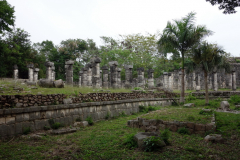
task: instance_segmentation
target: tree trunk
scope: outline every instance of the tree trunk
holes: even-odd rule
[[[205,87],[205,97],[206,105],[210,104],[209,103],[209,99],[208,88],[208,75],[206,71],[204,71],[204,75]]]

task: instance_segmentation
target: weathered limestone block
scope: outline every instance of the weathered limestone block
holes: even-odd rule
[[[86,87],[88,83],[87,70],[87,68],[85,67],[83,68],[82,69],[82,73],[83,71],[81,78],[81,83],[83,87]]]
[[[52,72],[52,78],[50,79],[55,80],[55,69],[54,62],[51,68]]]
[[[144,88],[145,87],[144,78],[144,68],[140,68],[136,69],[138,70],[138,87],[140,87]]]
[[[150,88],[154,87],[154,70],[153,69],[149,69],[148,72],[148,88]]]
[[[33,79],[34,82],[37,82],[38,80],[38,76],[39,68],[34,68]]]
[[[220,105],[220,109],[222,109],[224,111],[229,111],[230,110],[230,106],[228,102],[229,101],[222,101]]]
[[[14,80],[17,80],[18,78],[19,71],[18,70],[18,66],[15,64],[13,68],[14,68],[13,76]]]
[[[101,58],[97,57],[93,57],[91,60],[92,68],[92,84],[94,88],[100,88],[100,66]]]
[[[48,61],[45,63],[46,69],[46,79],[51,80],[52,78],[52,66],[55,64],[52,62]]]
[[[93,64],[89,63],[85,65],[85,67],[87,70],[87,85],[88,87],[92,87],[92,65]]]
[[[33,71],[34,65],[33,64],[29,64],[27,65],[28,71],[28,81],[32,82],[33,80]]]
[[[72,60],[66,60],[65,63],[66,79],[66,83],[67,85],[71,85],[72,87],[73,83],[73,67],[74,61]]]
[[[220,143],[224,141],[221,135],[217,134],[210,134],[212,135],[208,135],[203,139],[207,142],[220,142]]]
[[[118,88],[121,88],[121,73],[122,69],[120,68],[118,68],[117,71],[117,80]]]
[[[132,79],[133,81],[132,77],[133,79],[132,74],[133,65],[126,65],[124,66],[125,68],[125,86],[123,87],[128,88],[132,88]]]
[[[118,80],[118,69],[117,71],[118,62],[116,61],[111,61],[110,63],[109,61],[110,71],[110,84],[112,88],[118,88],[118,82],[117,84]]]
[[[41,79],[38,81],[38,85],[42,87],[51,88],[64,88],[64,82],[60,79],[55,81],[47,79]]]
[[[102,87],[104,88],[108,88],[108,76],[109,70],[107,66],[103,66],[102,68],[103,74],[103,78]]]

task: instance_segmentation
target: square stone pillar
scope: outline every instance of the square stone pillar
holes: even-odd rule
[[[110,83],[112,88],[118,88],[118,82],[117,84],[118,80],[118,69],[117,71],[118,62],[116,61],[111,61],[113,62],[109,62],[110,70]]]
[[[18,70],[18,66],[15,64],[13,68],[14,68],[13,75],[14,80],[17,80],[18,78],[19,71]]]
[[[81,83],[83,87],[86,87],[88,83],[88,74],[87,76],[88,69],[84,67],[83,69],[82,67],[82,74],[81,79]]]
[[[213,87],[214,91],[218,91],[218,85],[217,72],[215,71],[213,72],[213,76],[214,80],[213,78],[214,84],[213,82],[214,86]]]
[[[172,90],[173,88],[173,77],[172,73],[168,73],[168,88]]]
[[[178,90],[180,90],[181,91],[182,87],[181,88],[182,84],[181,82],[182,80],[182,73],[183,72],[179,71],[178,82]],[[181,93],[181,92],[180,92],[180,93]]]
[[[122,87],[121,80],[121,73],[122,69],[120,68],[117,69],[118,74],[117,77],[118,77],[117,80],[118,88],[121,88]]]
[[[33,82],[33,73],[34,65],[33,64],[29,64],[27,65],[28,69],[28,81]]]
[[[34,68],[33,79],[34,82],[37,82],[38,80],[38,76],[39,68]]]
[[[100,70],[100,88],[102,88],[102,82],[103,84],[102,77],[102,70]]]
[[[125,65],[125,83],[124,87],[127,88],[132,88],[132,79],[133,81],[132,73],[133,65]]]
[[[55,81],[55,67],[53,62],[52,61],[53,64],[51,68],[52,70],[52,80]]]
[[[54,66],[54,63],[49,61],[48,60],[45,64],[46,68],[46,79],[51,80],[52,80],[52,66]]]
[[[66,77],[66,84],[69,85],[73,86],[73,67],[74,61],[72,60],[68,60],[66,61],[65,62]]]
[[[103,78],[102,87],[104,88],[108,88],[108,83],[109,85],[108,80],[109,68],[107,66],[103,66],[102,68],[103,74]]]
[[[93,64],[89,63],[85,65],[85,67],[87,70],[87,85],[88,87],[92,87],[92,65]]]
[[[234,69],[232,72],[232,90],[235,91],[236,91],[237,87],[236,86],[236,73]]]
[[[227,76],[228,78],[228,88],[231,89],[232,89],[232,73],[226,75],[229,75]]]
[[[92,70],[92,86],[95,88],[100,88],[100,66],[101,58],[97,57],[93,57],[91,60]]]
[[[164,72],[163,75],[164,87],[165,89],[169,88],[169,83],[168,85],[169,81],[168,72]]]
[[[144,88],[145,87],[144,78],[144,68],[140,68],[136,69],[138,70],[138,87],[140,87]]]
[[[79,71],[79,81],[78,86],[81,87],[82,85],[82,79],[83,71]]]
[[[196,75],[194,71],[192,74],[192,89],[191,87],[192,90],[196,90]]]
[[[153,69],[149,69],[148,72],[148,88],[150,88],[154,87],[154,70]]]

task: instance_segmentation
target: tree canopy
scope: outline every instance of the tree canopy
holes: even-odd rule
[[[240,1],[238,0],[206,0],[206,1],[211,3],[213,5],[220,5],[219,8],[220,10],[224,10],[223,13],[226,14],[232,14],[237,12],[235,9],[235,8],[240,6]]]
[[[14,26],[15,18],[14,14],[15,10],[14,12],[14,7],[13,7],[5,0],[1,0],[0,3],[0,34],[1,34],[5,31],[11,31],[12,29],[11,30],[10,26]]]

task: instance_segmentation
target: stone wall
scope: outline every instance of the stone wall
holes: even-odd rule
[[[23,134],[24,130],[25,130],[29,127],[31,132],[42,130],[46,127],[50,127],[49,120],[53,120],[54,123],[58,122],[66,126],[73,124],[77,118],[84,120],[89,116],[95,121],[105,119],[106,115],[110,113],[111,117],[115,116],[119,116],[123,112],[128,115],[139,112],[139,105],[145,106],[164,105],[170,105],[171,103],[169,99],[152,98],[143,98],[145,99],[123,100],[114,101],[98,102],[92,102],[73,104],[58,105],[42,106],[37,106],[25,108],[0,109],[0,138],[11,137]]]

